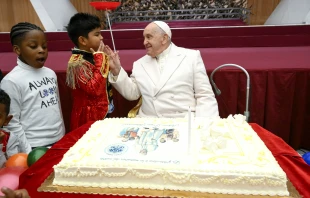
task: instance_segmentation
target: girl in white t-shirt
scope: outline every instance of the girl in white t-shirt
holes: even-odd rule
[[[51,146],[64,136],[65,130],[61,109],[57,78],[54,71],[44,66],[46,60],[48,56],[47,44],[47,40],[43,30],[34,24],[23,22],[15,25],[11,28],[10,37],[13,50],[18,57],[17,64],[1,81],[0,88],[6,91],[11,99],[11,103],[10,114],[14,116],[6,127],[11,133],[18,137],[19,144],[19,152],[26,153],[30,153],[33,147],[47,146]]]

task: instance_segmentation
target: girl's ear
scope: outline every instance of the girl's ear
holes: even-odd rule
[[[87,39],[85,37],[81,36],[79,36],[78,40],[79,44],[83,45],[84,47],[87,43]]]
[[[13,50],[19,57],[21,53],[20,54],[20,49],[18,45],[13,45]]]

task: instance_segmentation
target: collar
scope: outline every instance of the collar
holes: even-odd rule
[[[163,52],[156,56],[157,61],[158,60],[163,58],[167,56],[169,53],[171,49],[171,45],[172,47],[171,42],[167,49],[166,48]]]
[[[80,49],[75,47],[75,48],[72,49],[72,54],[79,54],[83,55],[83,59],[84,59],[91,63],[92,64],[94,64],[94,60],[93,55],[92,53],[84,50],[80,50]]]
[[[25,63],[18,58],[17,59],[17,65],[24,69],[30,70],[37,71],[43,68],[44,66],[41,68],[35,68]]]

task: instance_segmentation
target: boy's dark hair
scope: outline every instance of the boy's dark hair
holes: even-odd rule
[[[101,28],[101,25],[100,20],[98,16],[86,13],[78,13],[71,17],[71,18],[67,27],[66,28],[69,36],[71,40],[75,45],[77,47],[79,47],[78,38],[81,36],[88,38],[88,33],[97,28]]]
[[[5,106],[5,110],[7,115],[9,114],[10,108],[10,104],[11,100],[9,96],[4,90],[0,89],[0,104],[4,104]]]
[[[27,32],[34,30],[39,30],[43,32],[44,32],[41,28],[34,24],[26,22],[22,22],[15,25],[11,28],[10,35],[11,44],[14,45],[19,45],[21,40],[22,40]]]

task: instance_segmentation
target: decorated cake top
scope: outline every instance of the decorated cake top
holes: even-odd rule
[[[168,118],[135,118],[131,119],[121,118],[107,119],[95,122],[85,134],[64,156],[61,162],[54,166],[55,176],[54,185],[111,188],[128,188],[187,191],[233,194],[258,195],[288,195],[286,184],[287,179],[285,174],[271,153],[242,115],[235,115],[224,119],[216,118],[212,119],[200,118],[189,119],[185,118],[172,119]]]
[[[123,118],[117,118],[107,119],[94,123],[86,134],[66,153],[64,159],[56,166],[59,168],[70,168],[74,164],[81,167],[93,166],[102,167],[141,167],[141,169],[171,169],[172,167],[176,170],[187,170],[207,172],[237,172],[241,171],[249,175],[258,174],[261,169],[261,174],[275,174],[285,177],[284,173],[270,152],[242,115],[235,115],[224,119],[216,118],[212,120],[208,120],[201,118],[196,118],[191,125],[191,130],[189,135],[188,128],[188,120],[185,118],[169,119],[171,118],[135,118],[131,119]]]

